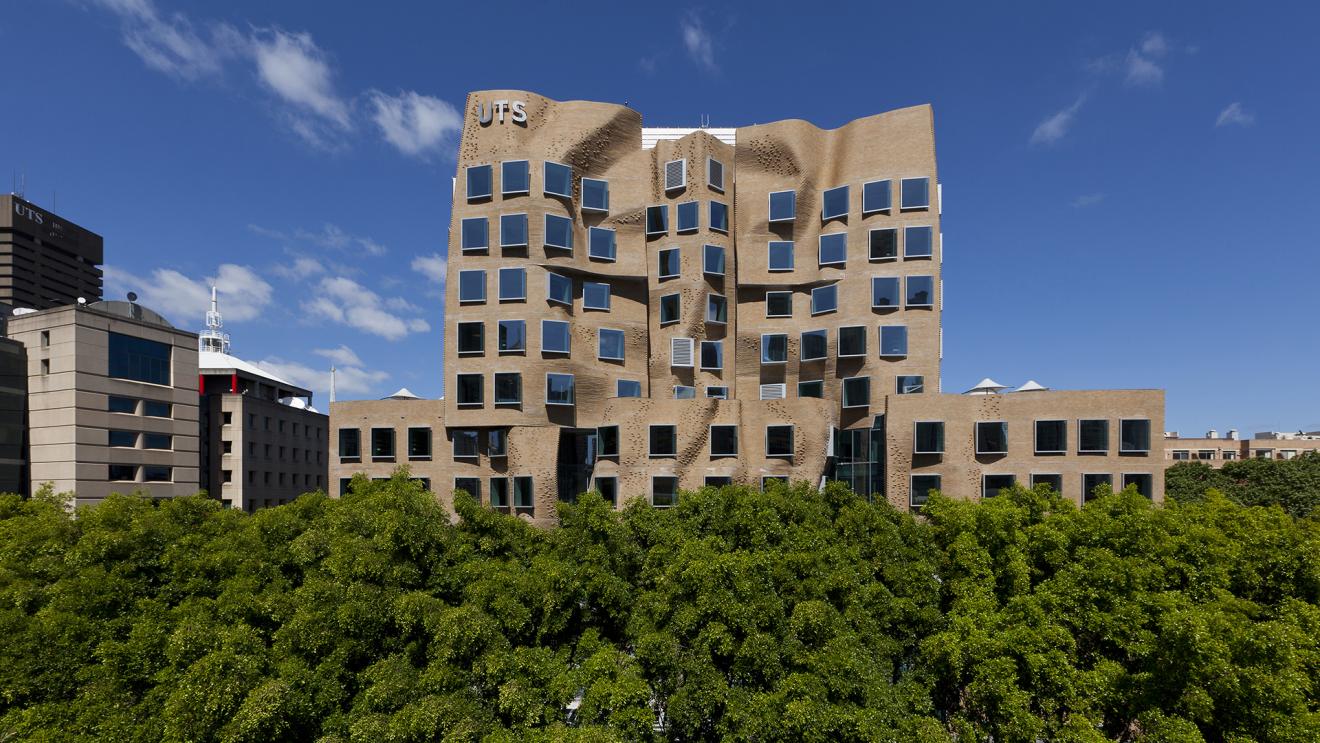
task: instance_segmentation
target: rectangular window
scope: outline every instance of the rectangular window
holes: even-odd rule
[[[599,328],[598,333],[598,358],[602,360],[623,361],[625,352],[625,335],[624,330],[604,328]]]
[[[707,244],[703,248],[703,271],[705,274],[723,276],[725,273],[725,249],[720,246]]]
[[[709,228],[714,231],[724,233],[728,233],[728,208],[726,204],[712,200],[709,204]]]
[[[891,207],[891,180],[881,180],[863,183],[862,213],[866,214],[889,211]]]
[[[944,454],[944,421],[916,421],[914,425],[914,454]]]
[[[904,178],[901,182],[901,189],[902,209],[925,209],[929,207],[929,179],[924,177]]]
[[[671,367],[678,368],[689,368],[693,366],[693,359],[694,339],[686,337],[675,337],[671,339]]]
[[[1109,495],[1113,494],[1112,487],[1112,475],[1105,473],[1098,474],[1094,473],[1082,474],[1082,483],[1083,503],[1087,502],[1097,497]],[[1100,489],[1099,493],[1095,492]]]
[[[640,398],[642,395],[642,387],[640,381],[634,380],[620,379],[616,381],[616,397],[623,398]]]
[[[1123,419],[1120,424],[1120,453],[1147,453],[1150,449],[1150,421],[1146,419]]]
[[[1061,454],[1067,452],[1067,420],[1036,420],[1035,425],[1035,454]]]
[[[493,508],[504,509],[510,508],[509,483],[508,477],[492,477],[489,479],[490,497],[490,505]]]
[[[812,398],[823,399],[824,388],[822,380],[813,380],[811,381],[802,381],[798,383],[798,398]]]
[[[940,475],[921,474],[923,475],[911,475],[910,508],[920,508],[926,504],[931,494],[941,489],[941,479]]]
[[[393,428],[371,428],[371,455],[373,459],[392,459],[395,455],[395,432]]]
[[[787,363],[787,334],[762,334],[761,339],[761,364]]]
[[[338,439],[338,454],[341,459],[357,459],[361,457],[360,440],[360,430],[355,428],[340,428]]]
[[[602,498],[612,505],[617,505],[618,490],[617,477],[609,476],[611,477],[594,477],[594,489],[601,494]]]
[[[710,425],[710,457],[738,457],[737,425]]]
[[[845,264],[847,257],[847,233],[840,232],[838,233],[823,234],[819,236],[819,243],[818,262],[820,266]]]
[[[728,386],[709,386],[705,388],[706,397],[709,399],[713,399],[728,400]]]
[[[571,279],[565,276],[547,272],[547,301],[554,302],[571,306],[573,301],[573,284]]]
[[[659,318],[660,325],[664,325],[679,322],[680,318],[680,294],[669,294],[660,297]]]
[[[548,248],[555,248],[572,251],[573,247],[573,221],[567,217],[547,213],[544,217],[544,246]]]
[[[521,374],[517,372],[495,372],[494,377],[494,404],[499,405],[521,404],[522,400],[521,387]]]
[[[1030,478],[1030,484],[1033,489],[1040,486],[1046,486],[1056,493],[1062,493],[1063,487],[1063,479],[1061,474],[1051,474],[1033,473]]]
[[[1126,473],[1122,475],[1122,484],[1125,489],[1129,487],[1134,487],[1139,494],[1149,499],[1153,497],[1153,478],[1151,474],[1137,473]]]
[[[516,160],[502,162],[502,174],[501,187],[502,195],[527,194],[530,189],[529,163],[525,160]]]
[[[700,349],[700,368],[703,370],[713,370],[717,371],[723,369],[723,341],[702,341]]]
[[[489,457],[506,457],[508,449],[508,430],[503,428],[494,428],[487,431],[487,453]]]
[[[907,226],[904,231],[904,257],[909,259],[914,258],[927,258],[933,256],[933,229],[929,226]]]
[[[609,212],[609,185],[607,180],[585,178],[581,178],[581,209],[585,211],[605,213]]]
[[[135,481],[137,476],[137,467],[133,465],[115,464],[110,464],[108,467],[108,479],[111,481]]]
[[[616,233],[613,229],[597,227],[590,227],[589,232],[589,258],[612,261],[616,260]]]
[[[484,354],[484,322],[459,322],[457,325],[458,345],[457,353],[461,355],[468,354]]]
[[[456,404],[460,406],[480,406],[484,404],[484,374],[456,374]]]
[[[716,294],[707,294],[707,301],[706,322],[718,324],[727,324],[727,301],[726,297]]]
[[[828,330],[823,329],[819,330],[805,331],[800,336],[800,361],[808,361],[824,359],[828,357]]]
[[[526,276],[525,269],[520,267],[500,268],[498,276],[499,290],[499,301],[524,301],[526,297]]]
[[[1016,484],[1015,476],[1011,474],[987,474],[983,475],[982,498],[992,498],[998,496],[1003,489],[1010,488]]]
[[[976,454],[1007,454],[1008,441],[1007,436],[1007,423],[1002,421],[976,422]]]
[[[688,385],[674,385],[673,390],[675,399],[696,399],[696,387]]]
[[[492,197],[493,179],[492,165],[478,165],[466,167],[466,177],[467,197],[469,201],[488,198]]]
[[[1108,451],[1108,438],[1109,422],[1104,419],[1083,419],[1078,422],[1079,453],[1102,453]]]
[[[408,440],[408,459],[430,459],[432,452],[432,429],[428,427],[410,427],[407,432]]]
[[[611,291],[609,283],[583,282],[583,309],[588,310],[596,310],[609,311],[611,307]]]
[[[794,190],[769,192],[769,222],[791,222],[795,220],[796,210],[796,195]]]
[[[489,249],[488,219],[484,217],[472,217],[461,220],[461,249],[466,252]]]
[[[547,405],[573,406],[575,402],[575,391],[574,374],[550,373],[547,376],[546,401]]]
[[[813,288],[811,292],[812,315],[834,312],[838,310],[838,288],[836,284],[829,285]]]
[[[143,449],[154,450],[168,450],[172,449],[172,436],[168,434],[156,433],[143,433]]]
[[[654,458],[665,457],[677,457],[677,438],[676,425],[649,425],[648,450],[649,456]]]
[[[680,276],[680,252],[678,248],[670,248],[658,250],[658,277],[661,279],[674,278]]]
[[[670,476],[652,476],[652,491],[651,495],[653,507],[671,507],[676,505],[678,496],[678,478]]]
[[[732,484],[732,478],[725,476],[704,476],[704,485],[712,487],[723,487]]]
[[[792,316],[792,304],[793,292],[789,291],[766,291],[766,318],[780,318]]]
[[[668,205],[654,205],[646,207],[645,215],[645,232],[648,236],[668,233]]]
[[[543,194],[549,196],[556,196],[571,199],[572,195],[572,169],[566,165],[550,161],[546,161],[543,165]]]
[[[759,388],[759,399],[764,400],[770,400],[785,399],[786,395],[786,383],[769,383],[767,384],[761,384]]]
[[[766,429],[766,457],[794,457],[794,425],[768,425]]]
[[[514,507],[522,511],[530,511],[534,509],[535,502],[534,497],[533,478],[530,476],[517,476],[513,478],[513,485]]]
[[[680,203],[676,207],[677,232],[682,233],[693,232],[699,229],[699,202],[694,201]]]
[[[528,216],[524,213],[500,215],[500,244],[502,248],[515,247],[525,247],[529,246],[528,229]]]
[[[170,418],[172,410],[172,403],[150,400],[144,400],[142,414],[145,417]]]
[[[707,162],[707,180],[708,186],[712,189],[720,192],[724,192],[724,166],[722,162],[708,157]]]
[[[526,329],[524,320],[500,320],[498,326],[498,349],[500,353],[522,352],[526,351]]]
[[[869,231],[869,259],[874,261],[897,259],[897,231],[893,228],[878,228]]]
[[[168,466],[152,465],[144,465],[142,469],[144,482],[172,482],[172,468]]]
[[[461,477],[454,478],[454,491],[462,490],[466,492],[474,498],[478,504],[481,502],[481,482],[479,478]]]
[[[870,399],[870,377],[854,377],[842,379],[842,408],[862,408],[869,407]]]
[[[866,355],[867,337],[867,328],[863,326],[846,326],[838,328],[838,343],[837,354],[839,358],[856,357],[862,357]]]
[[[794,243],[790,241],[768,241],[768,270],[773,272],[778,271],[794,271]]]
[[[619,456],[619,426],[615,425],[603,426],[597,428],[598,457],[615,457]]]
[[[111,447],[136,448],[139,433],[131,431],[115,430],[111,430],[107,432],[107,445]]]
[[[893,308],[898,306],[900,293],[898,277],[872,277],[872,308]]]
[[[932,307],[934,303],[934,282],[931,276],[914,276],[907,276],[907,294],[906,307]]]
[[[486,272],[482,270],[460,270],[459,275],[459,303],[478,303],[485,302],[486,296]]]
[[[880,357],[905,357],[908,353],[908,330],[906,325],[885,325],[879,327]]]
[[[124,379],[160,385],[171,385],[171,345],[143,338],[111,332],[108,334],[108,376],[120,379]]]
[[[825,221],[846,216],[848,212],[849,202],[849,186],[845,185],[825,190],[822,195],[822,220]]]
[[[137,412],[137,400],[132,398],[108,396],[108,412],[134,414]]]

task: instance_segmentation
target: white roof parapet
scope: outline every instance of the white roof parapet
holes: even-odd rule
[[[653,149],[657,141],[671,141],[680,139],[696,131],[704,131],[722,142],[731,146],[736,146],[736,128],[670,127],[643,127],[642,132],[642,149]]]

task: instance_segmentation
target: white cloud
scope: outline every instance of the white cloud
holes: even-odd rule
[[[377,294],[352,279],[340,276],[323,278],[318,285],[319,295],[303,304],[304,311],[311,315],[338,323],[391,340],[397,340],[411,333],[427,332],[431,329],[429,323],[421,317],[403,317],[390,311],[390,304],[398,305],[394,299],[384,300]],[[413,310],[419,309],[408,305]]]
[[[1168,43],[1164,36],[1159,32],[1148,32],[1141,44],[1140,51],[1144,54],[1151,57],[1159,57],[1164,55],[1168,49]]]
[[[249,267],[235,264],[221,264],[213,277],[192,278],[172,269],[155,269],[147,276],[140,276],[114,266],[105,266],[106,296],[118,298],[130,291],[138,293],[140,304],[164,314],[178,327],[202,327],[210,300],[210,286],[216,285],[220,309],[226,321],[244,322],[258,317],[272,304],[273,288]]]
[[[424,157],[431,153],[449,150],[454,139],[462,127],[462,117],[454,106],[445,101],[411,91],[402,92],[396,97],[374,90],[367,93],[368,100],[373,110],[372,117],[386,140],[404,154],[416,157]]]
[[[1071,126],[1078,111],[1085,100],[1085,96],[1081,96],[1071,105],[1049,116],[1036,127],[1030,139],[1031,144],[1041,144],[1048,145],[1053,144],[1065,136]]]
[[[250,38],[252,56],[256,65],[258,78],[266,87],[291,107],[286,116],[293,131],[313,146],[330,148],[337,145],[339,135],[352,129],[349,106],[335,91],[332,79],[332,71],[325,53],[317,46],[308,33],[289,33],[279,29],[261,29]]]
[[[343,251],[360,249],[373,256],[380,256],[387,252],[387,247],[369,237],[352,235],[336,225],[331,223],[325,223],[319,231],[311,231],[299,228],[294,233],[294,237],[323,247]]]
[[[327,358],[336,364],[342,366],[352,366],[361,367],[365,365],[353,350],[345,345],[341,345],[337,348],[329,349],[314,349],[313,353]]]
[[[197,32],[189,19],[181,13],[162,15],[151,0],[89,0],[92,4],[108,10],[120,18],[122,41],[150,68],[183,80],[191,80],[220,73],[225,59],[234,53],[232,46],[234,32],[230,27],[216,26],[207,39]]]
[[[300,281],[325,272],[325,267],[316,259],[304,256],[297,256],[291,264],[281,264],[274,267],[271,272],[284,278],[294,281]]]
[[[689,55],[698,65],[709,70],[716,69],[713,40],[711,34],[706,28],[700,16],[693,12],[688,12],[680,23],[683,41]]]
[[[1072,207],[1083,208],[1099,204],[1105,199],[1105,194],[1101,193],[1094,193],[1090,194],[1086,194],[1076,197],[1072,202]]]
[[[253,362],[259,367],[289,382],[314,391],[314,399],[329,400],[331,373],[328,366],[324,369],[313,368],[301,362],[287,360],[277,356],[272,356]],[[336,397],[369,394],[390,376],[387,372],[367,369],[359,365],[337,365],[335,372]]]
[[[1128,85],[1141,86],[1157,86],[1161,84],[1164,78],[1164,69],[1148,57],[1144,56],[1136,50],[1131,50],[1125,61],[1125,81]]]
[[[411,263],[412,270],[417,272],[429,279],[443,285],[446,279],[447,271],[447,259],[435,252],[428,255],[421,255],[414,258]]]
[[[1220,112],[1216,120],[1216,127],[1230,126],[1234,125],[1241,126],[1249,126],[1255,123],[1255,115],[1245,110],[1240,102],[1233,102]]]

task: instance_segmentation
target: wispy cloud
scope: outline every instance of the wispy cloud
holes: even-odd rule
[[[366,95],[372,111],[372,118],[385,140],[406,155],[424,158],[432,154],[448,151],[462,127],[462,117],[455,107],[440,99],[405,90],[395,97],[373,90]]]
[[[430,331],[430,324],[422,317],[408,317],[404,314],[414,314],[421,310],[403,300],[386,299],[354,280],[341,276],[324,278],[318,283],[316,295],[302,304],[303,310],[310,316],[340,324],[390,340],[397,340],[411,334]]]
[[[1216,120],[1216,127],[1233,126],[1250,126],[1255,123],[1255,115],[1243,108],[1241,102],[1233,102],[1220,112]]]
[[[231,28],[221,25],[213,26],[209,32],[199,32],[183,13],[162,14],[150,0],[89,0],[89,4],[112,12],[120,18],[122,42],[150,68],[182,80],[195,80],[202,77],[219,74],[226,59],[236,52],[237,33]]]
[[[1078,196],[1071,202],[1073,207],[1078,208],[1083,208],[1100,204],[1105,198],[1105,194],[1101,193],[1093,193]]]
[[[273,302],[273,288],[251,267],[234,264],[221,264],[212,276],[193,278],[173,269],[155,269],[149,275],[141,276],[112,265],[105,266],[106,296],[122,296],[129,291],[137,292],[142,304],[163,314],[180,327],[200,327],[204,322],[210,299],[210,286],[216,286],[221,311],[227,321],[240,322],[252,320],[266,312]]]
[[[389,252],[387,247],[371,237],[351,234],[334,223],[326,223],[317,229],[297,228],[290,232],[254,224],[246,225],[249,231],[260,236],[287,243],[301,242],[331,250],[359,255],[363,252],[373,256],[380,256]]]
[[[1034,145],[1051,145],[1057,142],[1065,136],[1072,125],[1077,113],[1085,101],[1085,96],[1080,96],[1074,103],[1067,107],[1050,115],[1040,122],[1031,135],[1030,143]]]
[[[443,285],[447,275],[447,259],[435,252],[427,255],[421,255],[414,258],[411,263],[412,270],[421,274],[428,279],[439,284]]]
[[[277,29],[256,30],[251,40],[252,55],[256,65],[258,78],[265,87],[289,106],[285,114],[294,131],[315,147],[333,147],[337,145],[336,136],[352,129],[349,106],[334,89],[332,70],[325,53],[315,43],[309,33],[290,33]]]
[[[688,11],[680,22],[680,27],[683,41],[688,54],[695,63],[708,70],[717,70],[713,37],[699,14],[694,11]]]
[[[314,368],[302,362],[288,360],[278,356],[270,356],[254,362],[257,366],[287,381],[309,389],[321,400],[328,400],[331,375],[328,363],[325,368]],[[391,376],[385,371],[367,369],[352,350],[342,346],[332,351],[342,351],[355,360],[356,364],[335,363],[335,385],[337,396],[349,395],[356,396],[372,393],[378,386]]]
[[[324,357],[341,366],[351,366],[364,367],[363,363],[356,353],[346,345],[340,345],[339,347],[330,349],[314,349],[313,353]]]
[[[272,268],[272,272],[291,281],[302,281],[314,276],[325,273],[326,269],[318,260],[307,256],[296,256],[291,263],[280,264]]]

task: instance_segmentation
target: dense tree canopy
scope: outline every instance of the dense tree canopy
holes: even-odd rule
[[[1278,505],[1294,516],[1307,516],[1320,510],[1320,452],[1308,452],[1292,459],[1248,459],[1225,462],[1222,469],[1215,469],[1201,462],[1180,462],[1166,470],[1166,498],[1183,502],[1202,501],[1209,490],[1216,490],[1233,502],[1245,505]]]
[[[387,483],[358,479],[342,501],[315,494],[249,516],[200,497],[161,502],[123,496],[71,513],[49,492],[29,500],[0,495],[0,740],[151,741],[695,740],[824,741],[1312,741],[1320,739],[1320,529],[1277,508],[1245,507],[1213,492],[1196,502],[1154,506],[1132,491],[1102,498],[1079,510],[1047,490],[1013,489],[981,504],[934,497],[921,518],[861,499],[840,486],[702,489],[663,511],[636,502],[620,513],[592,494],[562,507],[560,528],[542,531],[457,497],[457,521],[402,474]]]

